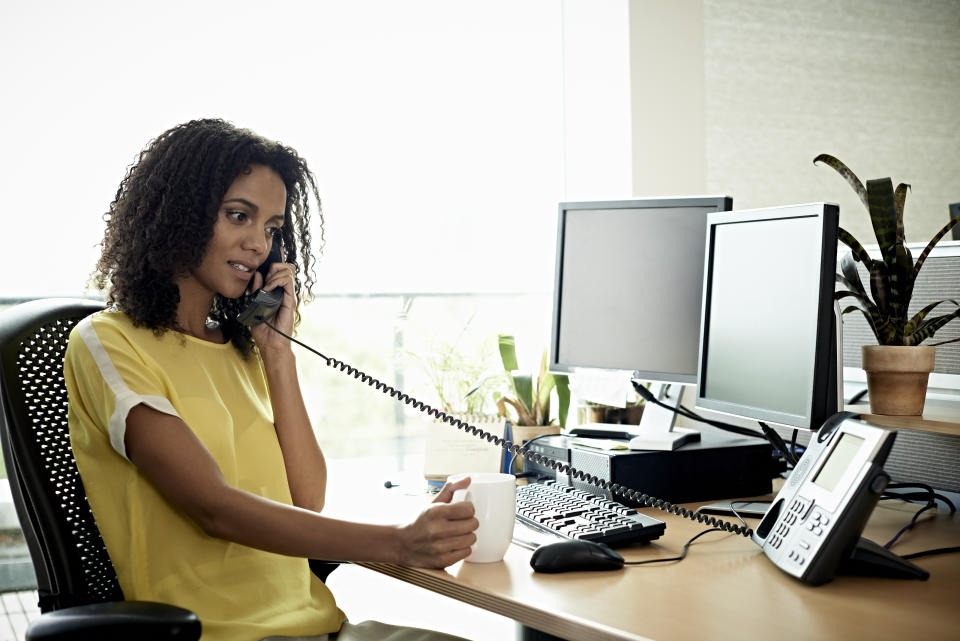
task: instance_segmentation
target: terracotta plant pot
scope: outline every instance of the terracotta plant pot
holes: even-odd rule
[[[907,346],[865,345],[861,347],[862,366],[866,373],[871,414],[906,416],[921,416],[923,412],[929,374],[934,369],[935,357],[935,348],[931,346]]]
[[[644,405],[629,406],[625,408],[592,405],[578,408],[579,424],[590,423],[616,424],[631,425],[638,425],[641,419]]]

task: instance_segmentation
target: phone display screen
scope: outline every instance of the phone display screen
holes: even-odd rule
[[[831,453],[812,481],[822,488],[832,492],[848,467],[858,452],[865,439],[846,432],[841,434]]]

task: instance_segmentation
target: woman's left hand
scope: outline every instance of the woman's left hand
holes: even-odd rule
[[[281,304],[274,316],[268,321],[274,326],[288,335],[292,335],[297,301],[294,287],[295,265],[284,262],[277,262],[272,264],[265,281],[258,271],[254,274],[253,287],[254,291],[262,288],[268,291],[281,288],[284,293]],[[263,357],[267,358],[269,353],[280,351],[289,352],[291,348],[291,342],[271,329],[263,323],[259,323],[251,328],[251,334]]]

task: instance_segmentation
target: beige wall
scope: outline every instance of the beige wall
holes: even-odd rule
[[[669,2],[649,2],[632,0],[630,4],[630,69],[632,120],[632,171],[634,196],[694,195],[707,193],[706,118],[703,9],[702,0],[677,0]]]
[[[828,167],[811,165],[818,153],[831,153],[847,163],[862,179],[886,177],[913,185],[905,208],[907,241],[926,242],[947,220],[947,204],[960,200],[960,0],[919,0],[908,2],[880,0],[806,1],[782,0],[630,0],[633,187],[635,196],[698,192],[731,194],[737,209],[822,200],[840,204],[842,225],[867,244],[873,241],[868,215],[847,185]]]

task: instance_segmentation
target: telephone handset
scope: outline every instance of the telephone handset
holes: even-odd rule
[[[247,326],[253,326],[272,317],[280,306],[282,302],[284,291],[280,286],[270,291],[266,291],[262,288],[257,291],[237,317],[239,322]],[[265,282],[269,269],[272,264],[283,260],[282,243],[279,235],[274,238],[271,250],[266,260],[257,270],[262,276]]]
[[[872,542],[859,537],[864,526],[891,478],[882,470],[897,433],[868,424],[857,415],[843,411],[830,418],[821,428],[783,486],[752,537],[772,562],[785,572],[814,586],[825,583],[841,572],[926,579],[927,572]]]

